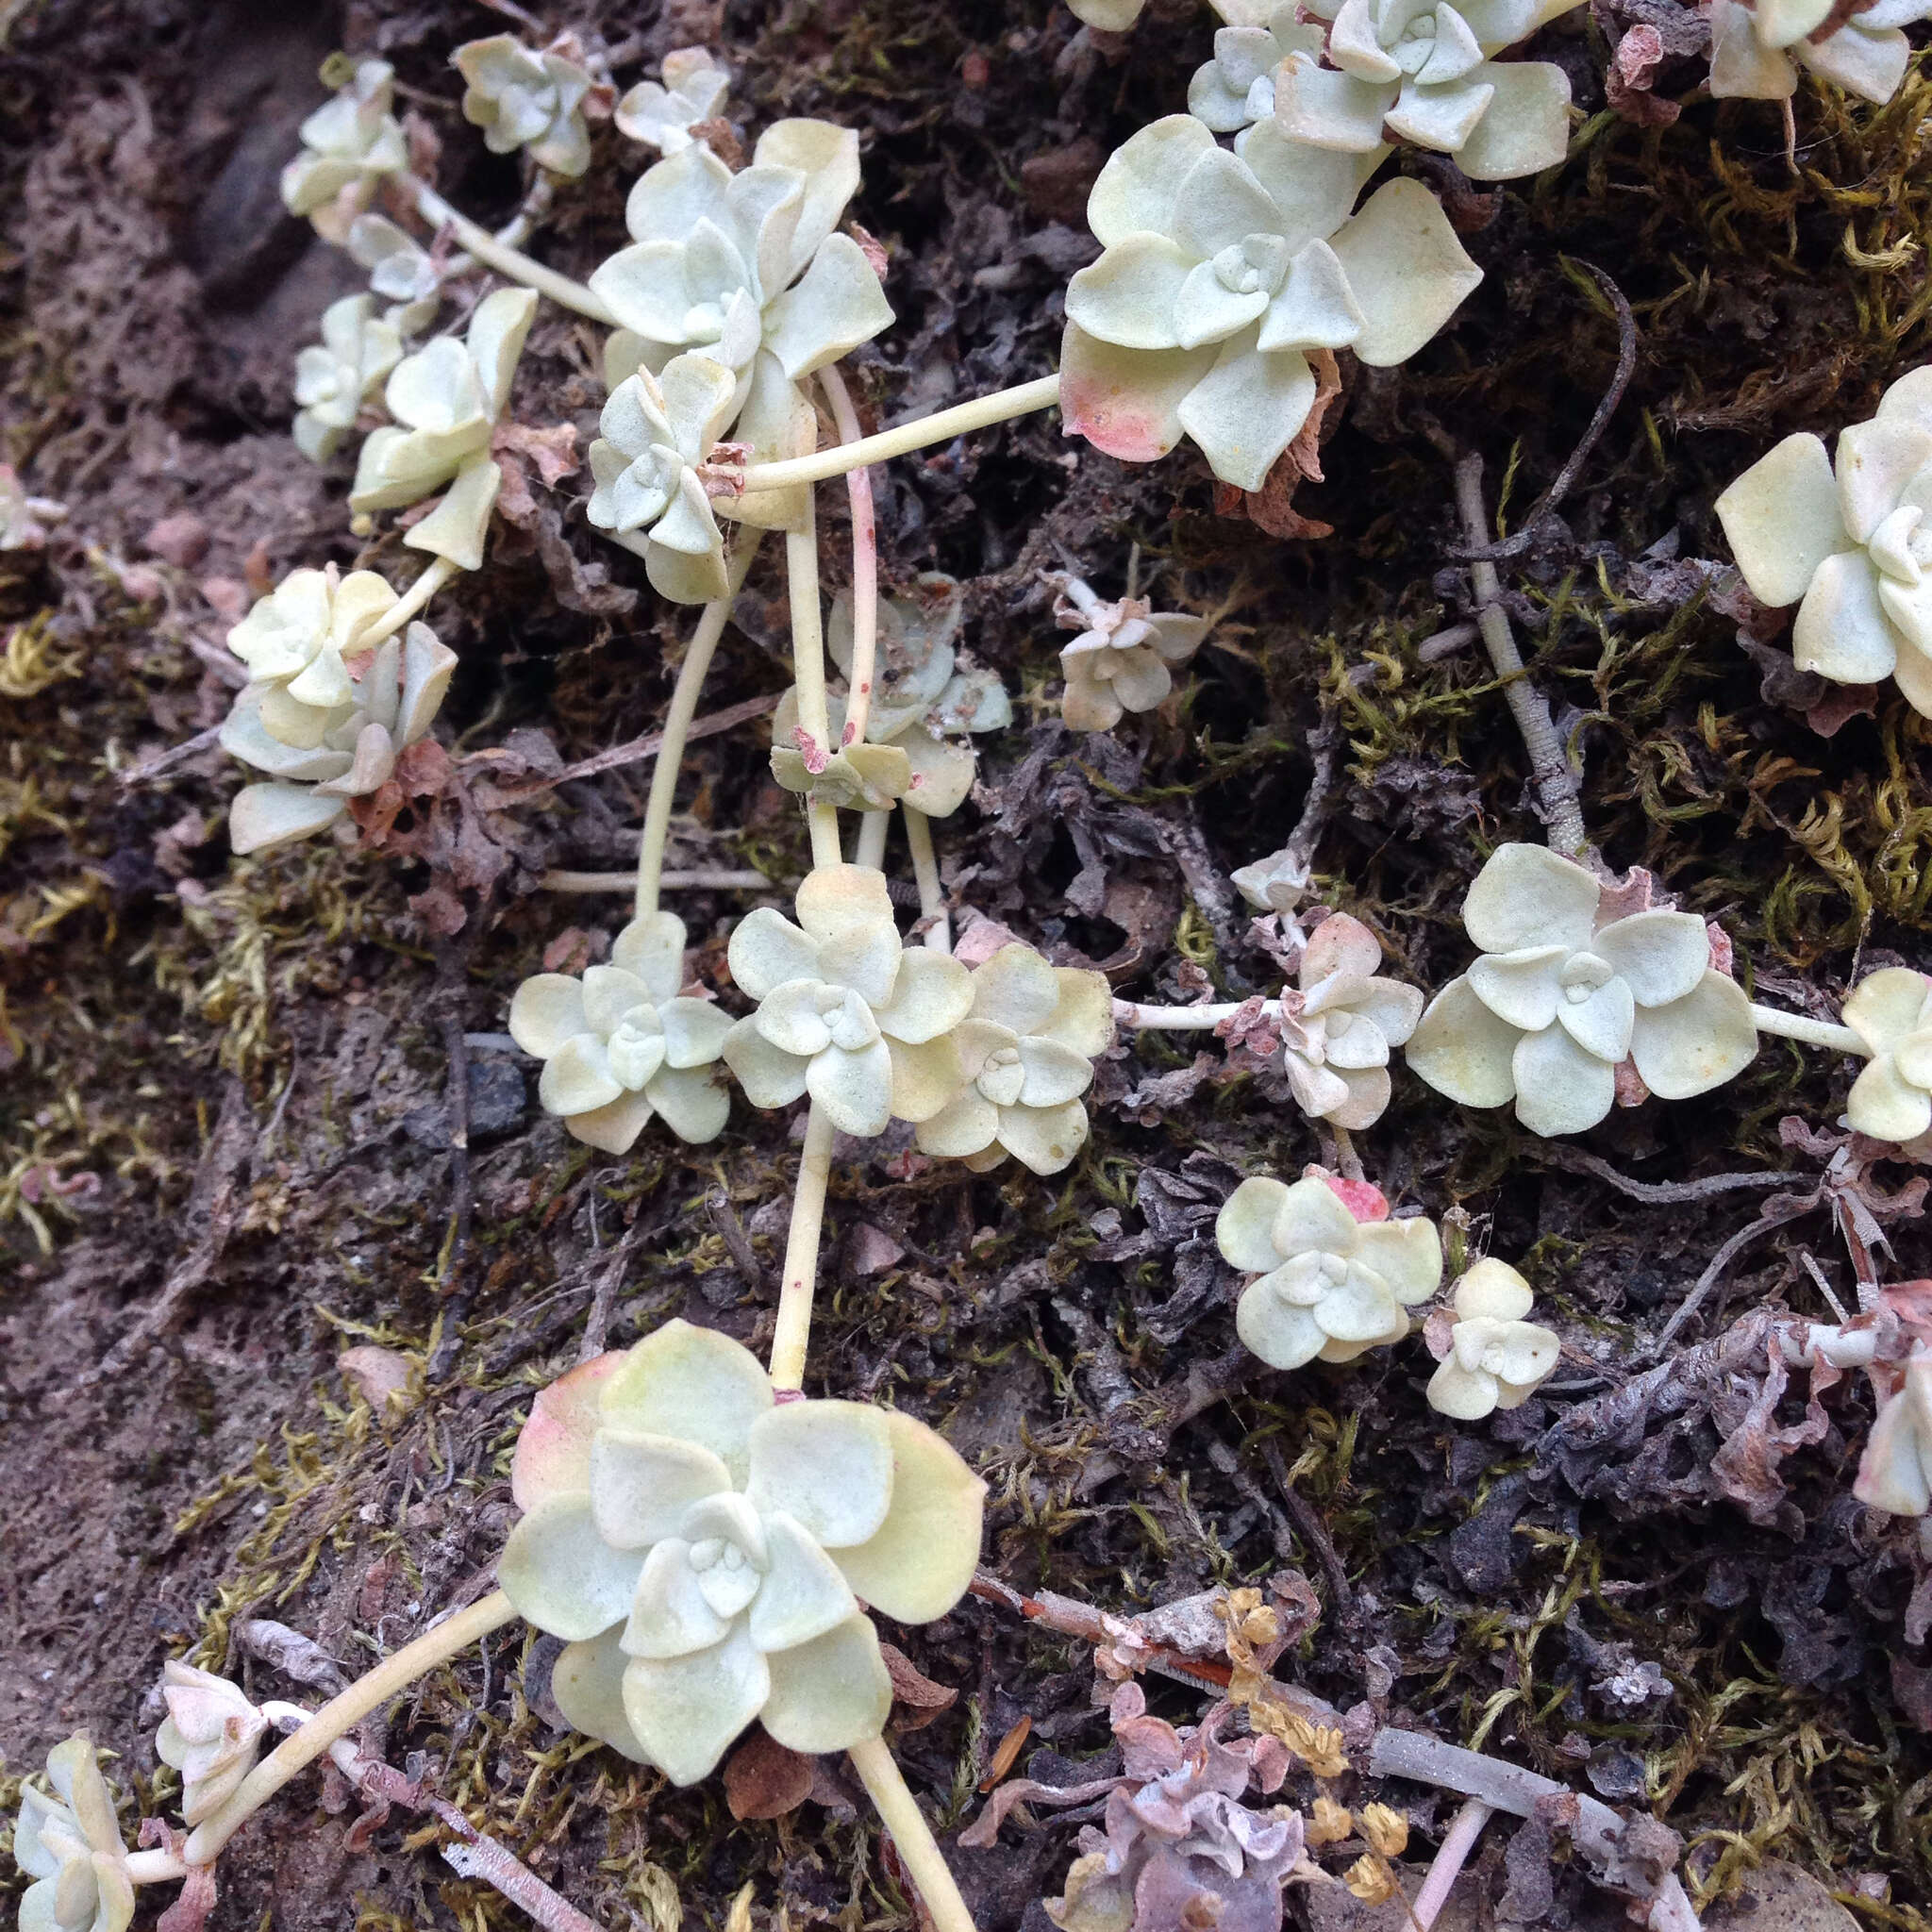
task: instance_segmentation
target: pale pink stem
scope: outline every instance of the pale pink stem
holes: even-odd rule
[[[1410,1907],[1415,1932],[1428,1932],[1436,1921],[1493,1809],[1480,1799],[1471,1798],[1459,1808],[1443,1838],[1435,1857]]]
[[[876,670],[877,605],[877,540],[875,512],[869,467],[861,467],[846,472],[853,533],[853,650],[843,744],[860,742],[865,735]],[[841,443],[860,441],[863,432],[845,384],[836,366],[818,372]]]

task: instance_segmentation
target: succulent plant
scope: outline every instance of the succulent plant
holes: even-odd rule
[[[1089,224],[1105,251],[1068,286],[1060,400],[1065,427],[1124,460],[1152,460],[1190,436],[1222,481],[1257,491],[1312,408],[1317,384],[1305,350],[1347,347],[1371,367],[1401,363],[1431,338],[1481,278],[1435,198],[1416,180],[1391,180],[1351,212],[1378,156],[1300,146],[1270,120],[1245,130],[1230,155],[1197,118],[1168,116],[1135,134],[1104,166],[1088,202]]]
[[[1058,1174],[1071,1162],[1088,1138],[1088,1119],[1080,1097],[1092,1083],[1094,1059],[1113,1044],[1112,994],[1105,975],[1095,971],[1054,967],[1028,946],[1008,943],[971,972],[972,1008],[950,1034],[906,1053],[934,1056],[933,1084],[948,1077],[940,1055],[955,1057],[963,1083],[941,1110],[916,1124],[916,1142],[924,1153],[964,1159],[969,1167],[983,1172],[1009,1154],[1037,1174]]]
[[[1874,420],[1840,432],[1835,465],[1818,436],[1805,431],[1786,438],[1724,491],[1715,508],[1752,596],[1772,608],[1798,605],[1791,641],[1796,665],[1832,681],[1865,684],[1891,675],[1914,709],[1932,717],[1932,367],[1908,372],[1887,389]]]
[[[254,1764],[269,1720],[236,1685],[209,1673],[171,1658],[163,1667],[162,1694],[168,1715],[158,1729],[156,1746],[158,1757],[182,1774],[181,1812],[185,1823],[192,1827],[217,1810],[241,1783]]]
[[[1881,1398],[1854,1484],[1854,1494],[1867,1505],[1897,1516],[1921,1517],[1932,1508],[1932,1355],[1916,1346],[1902,1368],[1891,1370],[1892,1385],[1888,1392],[1881,1384]]]
[[[229,649],[249,669],[262,727],[284,745],[314,750],[351,696],[352,676],[346,660],[354,655],[359,635],[385,616],[398,600],[388,581],[376,573],[358,570],[344,577],[333,566],[292,571],[226,634]]]
[[[1493,852],[1464,898],[1463,924],[1483,956],[1431,1000],[1407,1047],[1407,1063],[1427,1084],[1464,1105],[1493,1108],[1514,1100],[1517,1119],[1534,1133],[1548,1136],[1584,1131],[1605,1118],[1617,1098],[1617,1070],[1627,1058],[1649,1091],[1673,1100],[1704,1092],[1735,1076],[1757,1050],[1750,1002],[1735,981],[1713,968],[1705,923],[1690,913],[1653,908],[1605,920],[1601,881],[1583,867],[1538,846],[1510,842]]]
[[[302,349],[295,359],[294,397],[299,407],[291,430],[298,448],[314,462],[325,462],[335,454],[355,424],[362,403],[402,358],[402,339],[393,325],[374,316],[374,301],[369,294],[343,297],[325,309],[321,321],[322,344]]]
[[[706,47],[687,47],[668,52],[663,58],[661,82],[644,80],[628,91],[617,104],[614,118],[618,128],[629,138],[657,148],[668,158],[692,145],[691,128],[718,115],[730,86],[730,70]]]
[[[881,1134],[893,1116],[916,1123],[935,1115],[962,1083],[956,1059],[942,1050],[920,1053],[957,1028],[972,1008],[974,993],[968,968],[946,954],[902,946],[882,873],[842,863],[813,870],[797,890],[797,924],[770,908],[756,908],[738,924],[729,941],[728,958],[735,982],[759,1008],[730,1029],[722,1052],[754,1106],[785,1106],[808,1092],[841,1131],[867,1137]]]
[[[1436,1411],[1461,1421],[1477,1421],[1495,1410],[1517,1408],[1556,1368],[1560,1347],[1558,1338],[1547,1328],[1525,1319],[1533,1304],[1533,1293],[1519,1271],[1492,1257],[1476,1261],[1458,1280],[1453,1300],[1454,1319],[1439,1341],[1431,1331],[1431,1347],[1439,1353],[1440,1364],[1427,1386],[1426,1398]]]
[[[1130,596],[1109,603],[1091,597],[1083,603],[1065,598],[1055,607],[1060,625],[1082,632],[1059,653],[1065,683],[1061,713],[1070,729],[1098,732],[1110,729],[1124,713],[1155,709],[1173,691],[1172,670],[1191,661],[1210,627],[1207,619],[1180,613],[1154,613],[1148,599]]]
[[[477,305],[463,341],[441,336],[401,361],[390,375],[383,397],[393,423],[373,430],[362,444],[349,500],[351,510],[360,513],[412,505],[451,482],[465,466],[486,464],[494,429],[506,412],[515,369],[535,313],[537,297],[530,290],[512,288],[496,291]]]
[[[1855,1131],[1892,1142],[1912,1141],[1932,1128],[1932,978],[1907,968],[1884,968],[1868,975],[1844,1001],[1841,1017],[1871,1051],[1871,1058],[1855,1081],[1847,1102],[1846,1118]]]
[[[593,79],[583,64],[554,46],[535,53],[506,33],[474,41],[458,47],[451,58],[467,83],[461,105],[465,120],[481,128],[491,152],[505,155],[525,147],[539,166],[566,178],[583,175],[590,162],[591,145],[582,108]]]
[[[45,545],[48,526],[66,519],[67,506],[50,498],[31,496],[14,466],[0,462],[0,553],[41,550]]]
[[[391,304],[382,320],[402,337],[414,336],[433,321],[440,306],[443,272],[431,253],[406,230],[384,215],[371,212],[358,216],[349,228],[344,244],[351,258],[370,273],[371,291]]]
[[[1319,58],[1327,38],[1320,20],[1302,20],[1296,3],[1276,8],[1263,25],[1224,26],[1215,33],[1213,58],[1195,72],[1189,88],[1189,111],[1215,133],[1236,133],[1274,114],[1276,71],[1289,53],[1299,52]]]
[[[513,997],[508,1027],[520,1048],[545,1062],[538,1094],[546,1112],[561,1117],[575,1138],[609,1154],[625,1154],[656,1114],[682,1140],[695,1144],[715,1139],[728,1118],[728,1094],[712,1074],[732,1021],[715,1004],[683,994],[686,928],[675,915],[660,911],[627,924],[612,943],[610,964],[589,966],[580,977],[545,972],[522,982]]]
[[[553,1696],[571,1724],[685,1785],[705,1777],[735,1737],[756,1718],[779,1743],[807,1754],[843,1749],[880,1734],[892,1694],[874,1627],[859,1602],[904,1624],[944,1615],[969,1585],[979,1552],[984,1485],[937,1433],[908,1416],[849,1401],[776,1400],[763,1368],[736,1341],[675,1319],[626,1352],[600,1356],[542,1391],[519,1439],[512,1468],[512,1491],[524,1516],[510,1534],[498,1572],[502,1587],[527,1621],[568,1643],[552,1674]]]
[[[247,785],[233,798],[229,813],[230,846],[239,856],[312,836],[338,821],[352,799],[375,792],[391,778],[402,750],[425,736],[444,698],[458,660],[426,625],[413,622],[403,638],[389,637],[347,678],[345,696],[325,713],[318,740],[308,746],[291,743],[267,726],[267,707],[282,695],[274,685],[253,681],[239,693],[218,741],[230,755],[271,775],[272,782]]]
[[[1230,881],[1257,913],[1291,916],[1307,895],[1311,875],[1307,860],[1288,846],[1230,873]]]
[[[736,385],[731,370],[708,356],[691,353],[673,358],[658,375],[641,368],[614,389],[600,417],[601,435],[588,453],[595,486],[586,512],[591,523],[644,558],[648,578],[662,595],[678,602],[708,602],[725,595],[727,582],[722,533],[697,472],[734,407]]]
[[[1390,1219],[1388,1203],[1374,1189],[1356,1189],[1353,1208],[1330,1178],[1312,1174],[1290,1185],[1271,1176],[1243,1180],[1219,1212],[1215,1229],[1217,1245],[1227,1263],[1252,1276],[1237,1306],[1237,1330],[1244,1345],[1272,1367],[1286,1371],[1318,1357],[1329,1362],[1348,1362],[1370,1348],[1402,1341],[1409,1331],[1406,1307],[1430,1298],[1441,1280],[1442,1262],[1440,1233],[1426,1217]]]
[[[408,157],[403,134],[392,114],[393,71],[386,61],[363,60],[355,65],[343,86],[302,123],[299,132],[304,150],[284,167],[279,180],[283,202],[295,215],[310,217],[329,241],[342,240],[350,221],[367,206],[382,177],[406,171]]]
[[[1545,61],[1495,61],[1488,56],[1525,37],[1540,21],[1537,0],[1324,0],[1307,10],[1328,18],[1324,66],[1316,52],[1289,47],[1274,78],[1273,112],[1290,140],[1327,150],[1380,157],[1391,139],[1454,155],[1462,173],[1478,181],[1513,178],[1557,165],[1566,158],[1571,88],[1562,69]]]
[[[1711,53],[1709,86],[1712,96],[1786,100],[1795,93],[1799,63],[1850,92],[1877,105],[1891,100],[1905,75],[1912,50],[1903,28],[1932,17],[1932,0],[1883,0],[1847,14],[1825,0],[1714,0],[1710,9]]]
[[[1392,1089],[1388,1068],[1391,1049],[1405,1044],[1414,1032],[1425,1000],[1419,990],[1380,975],[1381,945],[1366,925],[1347,914],[1332,913],[1313,929],[1298,970],[1299,991],[1284,991],[1281,1018],[1284,1073],[1303,1111],[1353,1131],[1372,1125],[1388,1107]]]
[[[47,1773],[53,1795],[24,1785],[13,1843],[14,1863],[30,1882],[18,1908],[21,1932],[124,1932],[133,1917],[135,1895],[114,1807],[91,1742],[78,1735],[55,1747],[47,1757]]]

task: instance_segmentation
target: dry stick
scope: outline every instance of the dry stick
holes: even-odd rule
[[[865,738],[876,673],[877,608],[877,539],[875,508],[869,467],[859,466],[845,473],[851,509],[853,554],[853,643],[843,744],[857,743]],[[834,364],[819,371],[819,380],[828,401],[841,444],[852,445],[863,441],[861,427],[842,377]]]
[[[1417,1932],[1430,1932],[1488,1820],[1493,1815],[1493,1807],[1482,1799],[1472,1797],[1460,1807],[1441,1842],[1435,1857],[1409,1908]]]
[[[662,890],[764,891],[772,888],[773,880],[758,870],[688,869],[660,872],[658,882]],[[558,893],[586,895],[608,892],[635,893],[638,881],[636,872],[550,871],[541,876],[539,889]]]
[[[924,941],[927,948],[947,955],[951,950],[950,924],[928,817],[902,802],[902,808],[919,896],[922,917],[929,921]]]
[[[1599,1177],[1634,1200],[1653,1205],[1667,1205],[1707,1199],[1725,1192],[1759,1188],[1771,1188],[1791,1184],[1795,1176],[1779,1170],[1713,1175],[1686,1182],[1646,1183],[1625,1175],[1597,1156],[1558,1142],[1550,1142],[1539,1150],[1539,1158],[1548,1166]]]
[[[609,748],[554,774],[498,785],[496,789],[512,801],[656,757],[663,746],[664,733],[655,731]],[[775,693],[748,699],[692,723],[685,734],[686,744],[733,729],[774,710],[780,699]]]
[[[770,1358],[770,1379],[776,1390],[801,1389],[806,1364],[835,1127],[815,1099],[809,1108],[782,1271],[779,1300]]]
[[[883,1740],[875,1738],[852,1746],[847,1755],[872,1799],[883,1825],[891,1835],[903,1870],[914,1885],[937,1932],[974,1932],[974,1924],[929,1826]]]
[[[1262,1443],[1262,1454],[1287,1509],[1307,1543],[1313,1549],[1329,1585],[1333,1607],[1338,1617],[1344,1624],[1354,1622],[1356,1606],[1346,1571],[1321,1515],[1310,1501],[1294,1488],[1278,1443],[1272,1437]]]
[[[375,1667],[330,1701],[251,1771],[219,1809],[190,1835],[183,1853],[189,1864],[209,1864],[244,1820],[350,1729],[429,1672],[515,1618],[518,1612],[500,1590],[447,1618]]]
[[[1550,845],[1564,856],[1579,859],[1589,846],[1578,802],[1578,787],[1553,724],[1547,702],[1528,678],[1501,602],[1500,581],[1494,564],[1480,556],[1471,565],[1477,608],[1477,619],[1488,653],[1528,751],[1540,807]],[[1484,540],[1488,521],[1482,494],[1482,459],[1473,452],[1457,463],[1455,476],[1457,506],[1470,543],[1480,546]]]
[[[1747,1224],[1721,1247],[1651,1346],[1652,1356],[1661,1356],[1674,1337],[1697,1310],[1732,1259],[1752,1241],[1813,1210],[1818,1204],[1808,1201],[1779,1216],[1765,1216]]]
[[[640,841],[636,883],[636,919],[650,919],[658,909],[665,847],[683,753],[708,668],[722,637],[736,597],[757,554],[762,532],[757,532],[733,554],[728,566],[726,595],[705,606],[677,673],[662,729],[658,758],[652,775]]]

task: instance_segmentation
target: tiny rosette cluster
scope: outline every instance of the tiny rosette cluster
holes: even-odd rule
[[[1848,14],[1828,0],[1712,0],[1709,14],[1711,40],[1710,93],[1717,98],[1789,99],[1796,91],[1800,64],[1853,94],[1881,106],[1892,98],[1907,72],[1912,51],[1904,28],[1932,17],[1932,0],[1881,0]]]
[[[1884,1392],[1854,1483],[1854,1495],[1870,1507],[1899,1516],[1923,1517],[1932,1508],[1932,1356],[1917,1348],[1900,1370],[1892,1372],[1896,1378],[1889,1393]]]
[[[311,218],[325,239],[341,242],[351,220],[369,205],[382,177],[406,171],[408,153],[401,128],[393,117],[393,71],[386,61],[366,60],[357,63],[343,87],[305,120],[298,131],[303,150],[283,168],[279,184],[282,199],[291,213]]]
[[[125,1932],[134,1914],[135,1895],[114,1807],[91,1741],[76,1735],[48,1754],[47,1770],[52,1794],[23,1785],[13,1840],[14,1862],[29,1882],[19,1907],[20,1932]]]
[[[1518,1271],[1498,1259],[1485,1257],[1471,1267],[1457,1283],[1453,1303],[1454,1320],[1441,1345],[1446,1350],[1426,1389],[1426,1401],[1440,1413],[1462,1421],[1477,1421],[1496,1410],[1517,1408],[1556,1368],[1561,1344],[1552,1330],[1525,1319],[1533,1304],[1533,1291]]]
[[[796,924],[771,908],[757,908],[732,931],[727,956],[735,982],[759,1007],[727,1032],[722,1054],[756,1107],[782,1107],[808,1093],[841,1131],[867,1138],[881,1134],[893,1117],[916,1123],[937,1114],[958,1087],[949,1055],[916,1052],[950,1033],[969,1014],[974,997],[969,969],[948,955],[901,944],[884,875],[871,868],[842,863],[814,870],[798,888]]]
[[[168,1714],[157,1731],[156,1747],[159,1759],[180,1773],[182,1785],[180,1807],[184,1822],[192,1828],[220,1808],[253,1768],[269,1720],[233,1682],[173,1658],[164,1665],[161,1691]]]
[[[1932,367],[1903,375],[1886,391],[1874,420],[1846,427],[1839,435],[1835,465],[1818,436],[1806,431],[1787,438],[1739,477],[1719,498],[1715,508],[1751,595],[1773,608],[1797,604],[1791,646],[1797,666],[1835,682],[1869,685],[1890,675],[1914,709],[1932,717]]]
[[[1208,619],[1181,613],[1155,613],[1148,599],[1129,597],[1083,608],[1067,601],[1056,612],[1064,626],[1082,630],[1059,654],[1065,683],[1061,715],[1070,728],[1081,731],[1108,731],[1125,712],[1143,713],[1160,706],[1173,690],[1173,671],[1190,662],[1210,629]]]
[[[1884,968],[1867,976],[1845,1000],[1841,1017],[1869,1049],[1871,1058],[1855,1081],[1847,1101],[1846,1118],[1853,1130],[1889,1142],[1912,1142],[1932,1129],[1932,977],[1906,968]]]
[[[538,1095],[546,1111],[562,1119],[574,1138],[610,1154],[626,1153],[652,1117],[661,1117],[680,1140],[696,1144],[715,1139],[728,1117],[729,1096],[713,1073],[733,1022],[708,1000],[683,995],[686,928],[676,916],[661,911],[628,924],[613,941],[609,964],[590,966],[580,977],[545,972],[522,982],[512,999],[508,1027],[520,1048],[544,1061]]]
[[[1088,221],[1105,252],[1073,277],[1067,293],[1060,398],[1065,427],[1124,460],[1151,461],[1191,437],[1222,481],[1256,491],[1307,419],[1317,391],[1307,351],[1347,347],[1371,367],[1401,363],[1429,340],[1481,278],[1433,195],[1418,182],[1402,178],[1381,186],[1357,214],[1351,210],[1378,157],[1298,145],[1271,120],[1246,129],[1229,154],[1200,121],[1184,113],[1160,120],[1137,133],[1108,160],[1089,198]]]
[[[1408,1334],[1407,1307],[1430,1299],[1441,1279],[1442,1258],[1439,1230],[1424,1217],[1388,1219],[1388,1205],[1374,1189],[1355,1189],[1369,1218],[1360,1220],[1328,1178],[1309,1174],[1291,1185],[1273,1177],[1254,1177],[1241,1183],[1216,1217],[1216,1244],[1226,1262],[1252,1276],[1237,1306],[1237,1330],[1243,1344],[1273,1368],[1295,1369],[1314,1358],[1346,1363],[1371,1348],[1399,1342]]]
[[[373,297],[367,293],[341,298],[325,308],[321,319],[322,344],[306,347],[297,354],[293,390],[298,408],[291,430],[297,448],[313,462],[324,462],[333,457],[354,426],[363,403],[402,358],[402,338],[391,321],[375,317]]]
[[[535,53],[507,34],[469,42],[450,56],[467,84],[460,107],[467,121],[482,129],[491,152],[505,155],[525,147],[538,165],[562,177],[581,177],[590,164],[591,143],[582,108],[593,80],[582,63],[553,47]]]
[[[1699,1094],[1733,1078],[1755,1055],[1757,1041],[1749,1000],[1733,979],[1712,968],[1706,924],[1690,913],[1651,908],[1604,921],[1602,883],[1585,868],[1540,847],[1512,843],[1497,848],[1473,884],[1462,907],[1465,928],[1483,955],[1431,1000],[1407,1047],[1407,1064],[1431,1087],[1466,1106],[1493,1107],[1515,1101],[1516,1118],[1543,1137],[1580,1132],[1605,1119],[1618,1096],[1618,1070],[1627,1059],[1649,1091],[1672,1100]]]
[[[1095,971],[1055,967],[1027,946],[1009,943],[971,971],[972,1006],[951,1034],[911,1052],[934,1060],[930,1085],[955,1079],[958,1090],[942,1108],[915,1125],[916,1144],[927,1155],[960,1158],[976,1171],[989,1170],[1008,1153],[1035,1174],[1048,1175],[1068,1167],[1088,1139],[1089,1124],[1082,1098],[1093,1080],[1093,1062],[1113,1041],[1112,997],[1105,975]]]
[[[1299,992],[1284,993],[1282,1020],[1284,1071],[1297,1104],[1305,1112],[1353,1131],[1372,1125],[1388,1107],[1393,1088],[1388,1069],[1391,1050],[1409,1041],[1425,1003],[1421,991],[1380,974],[1381,946],[1368,926],[1347,914],[1333,913],[1313,929],[1298,967]]]
[[[700,46],[671,50],[663,58],[661,81],[642,81],[629,90],[617,104],[614,119],[619,130],[629,138],[658,149],[668,158],[693,144],[691,128],[719,115],[730,84],[730,72],[710,50]]]
[[[880,1735],[892,1692],[866,1605],[902,1623],[925,1623],[949,1611],[970,1583],[979,1552],[984,1484],[935,1432],[907,1415],[848,1401],[778,1400],[757,1359],[728,1338],[674,1320],[629,1351],[598,1357],[540,1394],[516,1446],[511,1488],[524,1516],[510,1535],[498,1571],[501,1587],[528,1622],[567,1642],[551,1678],[556,1703],[572,1724],[685,1785],[703,1778],[754,1719],[780,1743],[806,1754],[841,1750]]]

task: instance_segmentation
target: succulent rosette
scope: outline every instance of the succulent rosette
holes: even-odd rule
[[[1891,1142],[1912,1141],[1932,1128],[1932,977],[1907,968],[1884,968],[1866,976],[1843,1002],[1842,1018],[1867,1047],[1872,1057],[1856,1080],[1847,1100],[1846,1119],[1855,1131]]]
[[[135,1895],[113,1804],[91,1741],[76,1735],[48,1754],[47,1770],[52,1794],[24,1785],[13,1841],[14,1862],[29,1882],[19,1907],[20,1932],[125,1932],[134,1914]]]
[[[357,63],[334,96],[308,117],[299,129],[303,151],[286,164],[278,180],[282,198],[291,214],[310,217],[325,239],[341,242],[350,223],[372,201],[381,178],[406,171],[408,154],[402,129],[393,117],[393,70],[387,62],[371,59]]]
[[[880,1735],[892,1692],[867,1607],[905,1624],[943,1616],[966,1591],[979,1555],[984,1485],[942,1438],[909,1416],[852,1401],[778,1400],[756,1357],[729,1338],[674,1320],[626,1352],[604,1354],[540,1394],[514,1452],[512,1491],[523,1515],[505,1546],[498,1580],[520,1613],[566,1644],[551,1678],[554,1699],[573,1725],[685,1785],[706,1777],[736,1737],[756,1719],[777,1742],[806,1754],[841,1750]]]
[[[1391,1051],[1410,1040],[1425,1002],[1421,991],[1380,974],[1381,945],[1366,924],[1347,914],[1333,913],[1313,929],[1299,965],[1298,991],[1285,990],[1282,1002],[1283,1067],[1297,1104],[1312,1117],[1326,1119],[1351,1131],[1365,1128],[1378,1120],[1391,1099]]]
[[[173,1658],[164,1665],[162,1693],[167,1714],[157,1733],[156,1749],[160,1759],[179,1772],[182,1785],[181,1810],[184,1823],[192,1827],[216,1811],[236,1790],[254,1764],[269,1720],[233,1682]]]
[[[563,177],[581,177],[590,163],[591,144],[582,107],[593,82],[586,67],[556,47],[532,52],[508,34],[470,42],[456,49],[451,58],[467,83],[461,106],[465,119],[482,129],[490,151],[505,155],[525,147],[537,164]]]
[[[1472,1266],[1457,1283],[1453,1305],[1453,1322],[1441,1345],[1445,1352],[1426,1390],[1427,1402],[1439,1412],[1458,1420],[1473,1421],[1520,1406],[1556,1368],[1561,1344],[1554,1331],[1525,1319],[1533,1304],[1533,1291],[1518,1271],[1495,1257],[1484,1257]]]
[[[631,88],[617,104],[613,120],[626,137],[657,148],[667,158],[692,145],[691,128],[719,115],[729,88],[731,72],[709,49],[700,46],[674,49],[663,58],[661,81],[643,81]]]
[[[1800,64],[1859,98],[1881,105],[1894,97],[1908,67],[1911,48],[1904,28],[1932,17],[1932,0],[1883,0],[1847,12],[1828,0],[1714,0],[1708,14],[1712,42],[1709,88],[1712,96],[1785,100],[1796,92]]]
[[[1870,1507],[1899,1516],[1921,1517],[1932,1509],[1932,1356],[1916,1347],[1903,1367],[1889,1371],[1890,1390],[1880,1387],[1881,1400],[1854,1483],[1854,1494]]]
[[[366,293],[342,298],[325,308],[321,319],[322,344],[306,347],[298,353],[293,389],[298,409],[291,430],[298,448],[314,462],[325,462],[337,452],[354,425],[363,402],[401,359],[402,342],[397,330],[388,320],[375,318],[373,297]]]

